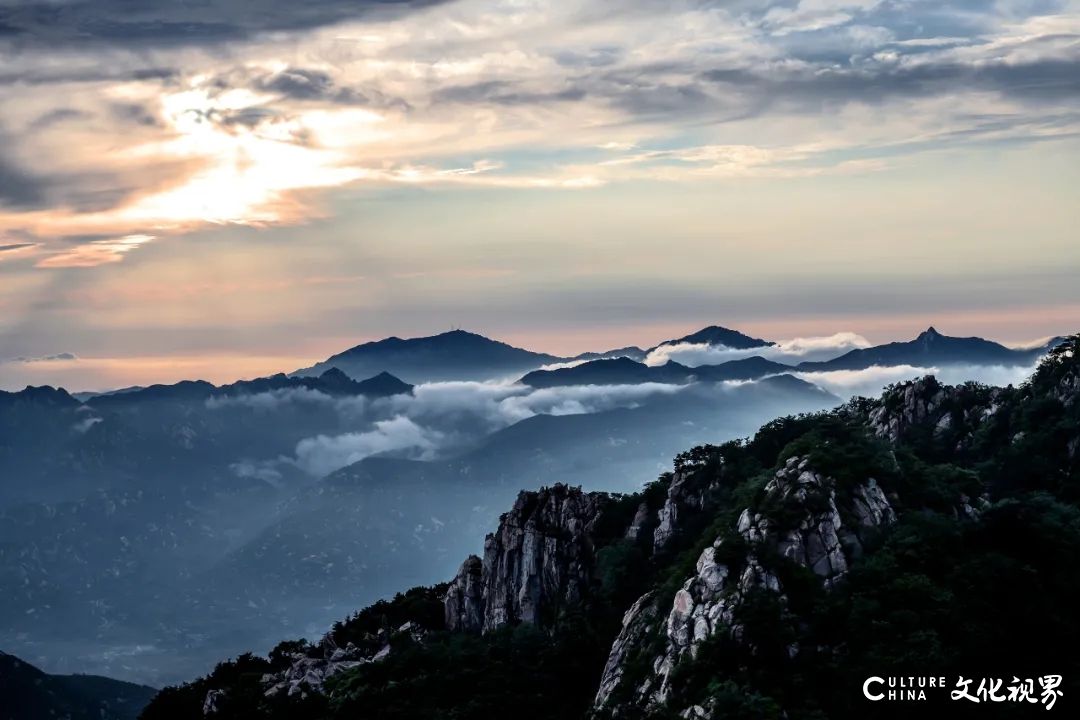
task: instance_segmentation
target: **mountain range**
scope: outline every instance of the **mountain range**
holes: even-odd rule
[[[613,385],[651,382],[664,383],[717,382],[739,380],[751,380],[793,371],[793,367],[754,356],[749,358],[734,360],[719,364],[690,367],[671,361],[659,366],[650,366],[625,357],[618,358],[593,360],[569,367],[549,370],[537,370],[523,376],[519,382],[536,388],[581,385]]]
[[[981,365],[1031,365],[1050,348],[1060,343],[1063,338],[1054,338],[1045,345],[1026,349],[1014,349],[977,337],[951,337],[940,334],[934,327],[930,327],[913,340],[905,342],[895,342],[863,349],[852,350],[834,359],[818,362],[803,362],[796,367],[803,371],[855,370],[876,366],[912,365],[918,367],[929,367],[958,364]]]
[[[194,676],[217,658],[268,646],[281,635],[316,635],[341,614],[410,585],[434,582],[477,542],[519,490],[561,481],[585,484],[590,490],[631,493],[670,467],[670,458],[685,447],[745,436],[774,417],[835,407],[842,399],[791,373],[819,367],[769,359],[782,348],[772,343],[716,326],[646,349],[626,348],[567,359],[531,352],[461,331],[425,338],[368,343],[334,357],[356,360],[217,386],[201,380],[76,395],[47,386],[0,394],[0,586],[0,646],[56,672],[89,671],[156,685]],[[947,338],[929,331],[915,341],[881,346],[883,355],[860,350],[828,361],[862,365],[888,359],[922,366],[941,362],[1029,364],[1046,349],[1016,351],[978,339]],[[713,365],[647,364],[641,361],[659,347],[697,346],[718,342],[749,356]],[[468,383],[430,384],[439,378],[469,379]]]
[[[311,367],[299,370],[292,374],[299,376],[318,375],[331,368],[336,368],[354,377],[368,377],[380,372],[389,370],[402,379],[412,382],[486,379],[516,374],[547,364],[564,360],[555,356],[525,350],[466,331],[454,330],[434,336],[409,339],[392,337],[359,345],[337,354]]]
[[[476,380],[510,378],[545,365],[580,361],[626,357],[641,361],[659,347],[690,343],[716,345],[737,349],[764,348],[775,344],[718,326],[710,326],[694,333],[664,342],[645,350],[634,346],[600,352],[588,352],[572,357],[561,357],[522,349],[463,330],[454,330],[433,336],[408,339],[393,337],[356,346],[309,367],[295,371],[292,375],[303,376],[316,375],[336,367],[354,377],[366,377],[388,370],[409,382],[423,382],[453,380]]]
[[[1015,349],[979,337],[947,337],[931,327],[912,340],[855,349],[823,361],[778,362],[765,357],[776,350],[778,344],[719,326],[711,327],[643,349],[634,347],[562,357],[516,348],[473,333],[457,330],[430,337],[407,339],[393,338],[359,345],[306,369],[296,371],[293,376],[310,376],[334,367],[357,379],[386,371],[411,382],[458,380],[512,379],[524,375],[523,382],[536,388],[560,384],[617,383],[743,380],[786,371],[817,372],[866,369],[875,366],[909,365],[923,368],[953,365],[1031,366],[1058,338],[1035,348]],[[764,355],[742,365],[723,364],[690,368],[680,365],[640,367],[653,351],[695,345],[747,352],[758,350]],[[571,363],[577,367],[557,367]]]

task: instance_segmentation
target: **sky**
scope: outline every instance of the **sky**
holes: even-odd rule
[[[1017,343],[1079,329],[1080,301],[1080,0],[934,2],[921,0],[795,0],[791,2],[513,1],[203,0],[193,3],[131,3],[126,0],[0,0],[0,388],[44,382],[85,390],[194,377],[221,381],[302,367],[364,340],[465,328],[556,355],[655,342],[716,323],[774,339],[853,332],[874,342],[914,337],[924,327]]]

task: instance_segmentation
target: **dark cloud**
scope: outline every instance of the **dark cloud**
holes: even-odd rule
[[[139,103],[113,103],[110,107],[110,112],[113,118],[124,123],[129,123],[143,126],[152,127],[160,126],[162,124],[160,119],[155,115],[153,111],[144,105]]]
[[[249,128],[254,128],[270,119],[281,117],[281,114],[269,108],[263,107],[249,107],[237,111],[225,112],[216,111],[207,116],[209,120],[214,121],[226,126],[235,126]]]
[[[702,79],[727,89],[741,92],[755,101],[760,112],[774,105],[794,104],[802,108],[822,110],[851,101],[877,103],[900,97],[929,97],[969,91],[994,91],[1013,98],[1034,101],[1055,101],[1080,98],[1080,59],[1063,59],[1008,63],[964,64],[948,62],[906,65],[868,64],[847,67],[792,71],[783,70],[763,71],[740,68],[719,68],[702,73]]]
[[[36,243],[13,243],[9,244],[4,244],[0,245],[0,253],[14,251],[31,247],[35,246]]]
[[[31,130],[40,130],[66,121],[84,119],[90,117],[90,113],[74,108],[57,108],[40,116],[30,124]]]
[[[38,174],[26,171],[20,166],[0,157],[0,208],[23,211],[38,210],[51,207],[63,207],[82,213],[102,211],[114,208],[126,199],[146,188],[142,183],[134,179],[126,180],[112,173],[91,171],[71,173]]]
[[[12,208],[21,210],[39,208],[46,202],[46,185],[41,179],[26,171],[16,164],[0,156],[0,207]]]
[[[639,76],[626,80],[622,80],[614,85],[613,104],[639,117],[667,117],[674,113],[710,111],[715,112],[726,103],[710,95],[699,84],[692,82],[677,84],[652,82],[646,77]]]
[[[17,357],[6,360],[0,360],[0,363],[32,363],[47,362],[70,361],[78,360],[77,356],[69,352],[64,352],[55,354],[43,356],[30,357],[22,356]]]
[[[255,88],[276,94],[291,100],[328,102],[346,105],[409,109],[409,104],[403,99],[388,96],[374,88],[363,89],[341,84],[329,73],[320,69],[297,67],[289,67],[281,71],[255,78],[252,83]]]
[[[86,172],[52,176],[47,179],[48,199],[52,206],[64,207],[80,213],[90,213],[112,209],[144,189],[135,178],[127,179],[107,172]]]
[[[353,18],[382,14],[406,12],[414,8],[436,4],[442,0],[313,0],[285,3],[274,0],[204,0],[200,2],[151,3],[138,0],[72,0],[58,4],[47,0],[26,0],[14,6],[0,7],[0,36],[17,45],[63,44],[142,45],[206,45],[244,39],[261,33],[304,30],[331,24]]]
[[[605,47],[595,47],[586,52],[561,51],[556,53],[552,56],[558,64],[565,67],[582,68],[593,68],[606,67],[616,64],[624,55],[623,48],[612,46]]]
[[[299,68],[288,68],[261,81],[261,88],[293,98],[303,100],[325,99],[335,97],[342,93],[342,89],[336,86],[333,79],[328,73],[318,70]],[[344,90],[349,95],[353,94]]]
[[[536,92],[516,89],[516,84],[503,81],[490,81],[477,83],[447,87],[436,92],[433,96],[434,103],[448,102],[453,103],[472,104],[476,103],[509,106],[531,105],[555,102],[572,102],[584,99],[588,93],[584,88],[572,86],[557,90]]]
[[[162,67],[152,67],[134,68],[101,64],[96,66],[80,69],[67,68],[61,65],[36,67],[9,72],[0,66],[0,85],[34,86],[69,83],[86,83],[116,81],[148,81],[157,80],[166,85],[179,78],[182,74],[178,69]]]

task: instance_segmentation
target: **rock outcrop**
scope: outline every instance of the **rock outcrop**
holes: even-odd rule
[[[624,615],[620,633],[611,649],[602,674],[601,683],[595,699],[595,707],[603,707],[621,681],[624,673],[624,669],[631,655],[653,629],[658,613],[658,609],[654,601],[654,593],[650,592],[640,597]]]
[[[444,600],[445,622],[447,629],[454,631],[473,631],[483,628],[484,610],[482,560],[474,555],[470,555],[460,567],[448,590]]]
[[[693,481],[695,474],[689,471],[681,470],[673,474],[664,504],[658,511],[658,524],[653,533],[653,544],[654,552],[662,550],[678,530],[680,518],[689,513],[699,511],[703,508],[707,489],[698,486]]]
[[[411,621],[403,624],[393,633],[383,630],[376,636],[370,636],[371,647],[379,649],[372,651],[364,651],[350,642],[344,647],[338,647],[329,634],[317,645],[288,655],[289,665],[281,671],[266,674],[261,678],[265,696],[305,696],[310,693],[321,694],[326,680],[337,674],[362,665],[382,660],[391,653],[391,634],[408,634],[413,642],[422,643],[426,632]]]
[[[893,444],[911,440],[916,435],[931,438],[941,446],[959,452],[969,449],[978,429],[998,412],[1005,394],[1008,390],[971,384],[960,386],[942,386],[932,375],[886,389],[880,400],[874,401],[865,418],[868,428],[878,437]]]
[[[946,397],[946,390],[932,377],[928,376],[900,386],[885,394],[877,405],[869,414],[869,424],[871,429],[877,436],[894,443],[899,442],[912,427],[929,423],[937,428],[951,426],[951,417],[943,408]]]
[[[548,628],[553,625],[561,609],[579,602],[588,594],[593,578],[595,560],[592,530],[603,509],[611,500],[605,493],[585,493],[579,488],[558,484],[538,491],[520,493],[511,511],[501,516],[498,530],[486,537],[483,561],[473,556],[465,561],[451,585],[444,602],[448,630],[486,632],[508,624],[526,623]]]
[[[741,641],[743,632],[737,613],[743,601],[753,590],[764,589],[783,596],[783,586],[768,562],[775,554],[812,570],[828,588],[847,572],[850,559],[860,554],[865,532],[894,521],[896,516],[890,501],[872,477],[853,487],[846,505],[841,509],[835,481],[812,470],[806,457],[791,457],[764,487],[763,499],[756,509],[744,508],[734,528],[747,548],[741,562],[731,565],[716,560],[725,540],[723,534],[699,555],[695,571],[677,592],[659,627],[653,618],[664,610],[656,606],[651,595],[642,596],[624,618],[623,627],[610,652],[596,698],[596,707],[603,707],[621,681],[628,658],[641,650],[652,629],[663,634],[663,650],[651,660],[653,672],[633,692],[637,703],[650,707],[667,701],[671,672],[684,655],[694,656],[703,641],[721,632]],[[783,506],[800,508],[797,519],[778,519],[767,509]],[[793,655],[799,650],[793,645],[788,652]]]

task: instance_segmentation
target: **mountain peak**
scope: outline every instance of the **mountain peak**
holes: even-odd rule
[[[56,405],[77,405],[81,403],[74,398],[62,387],[56,388],[50,385],[34,386],[27,385],[23,390],[11,393],[0,391],[0,399],[8,399],[12,401],[24,401],[37,404]]]
[[[1046,350],[1042,347],[1027,349],[1012,349],[998,343],[977,337],[959,337],[944,335],[931,326],[910,341],[896,342],[865,348],[857,348],[830,360],[818,362],[803,362],[797,366],[802,370],[845,370],[862,369],[877,365],[882,366],[911,365],[919,367],[927,367],[954,364],[1020,366],[1030,365]]]
[[[564,360],[548,354],[531,352],[466,330],[454,329],[436,335],[403,339],[396,337],[361,344],[337,354],[311,367],[296,371],[293,375],[317,375],[334,366],[353,378],[370,377],[384,371],[389,371],[406,383],[445,380],[492,379],[509,376],[547,364]]]
[[[773,345],[773,342],[749,336],[738,331],[716,325],[711,325],[698,331],[682,337],[663,342],[658,346],[682,344],[682,343],[695,344],[721,345],[735,349],[748,349]]]
[[[383,371],[372,377],[354,384],[355,389],[360,390],[362,394],[387,396],[399,394],[407,394],[412,393],[414,386],[401,380],[401,379],[389,372]]]

